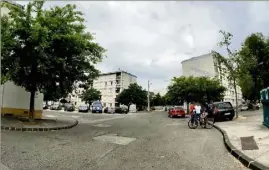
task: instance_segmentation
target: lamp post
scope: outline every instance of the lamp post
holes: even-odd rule
[[[148,103],[148,108],[147,109],[149,113],[150,110],[150,91],[149,93],[150,85],[153,83],[150,83],[149,79],[148,81],[148,93],[147,97]]]

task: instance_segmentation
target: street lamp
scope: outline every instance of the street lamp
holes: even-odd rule
[[[150,94],[149,90],[150,86],[152,83],[150,83],[149,79],[148,81],[148,97],[147,95],[148,99],[147,97],[148,101],[148,108],[147,109],[149,113],[150,110]]]

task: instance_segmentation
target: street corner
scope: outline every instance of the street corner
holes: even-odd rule
[[[75,127],[78,123],[79,122],[75,119],[67,118],[61,118],[59,117],[56,119],[47,118],[37,119],[33,122],[30,122],[26,119],[21,119],[13,117],[7,118],[2,117],[1,120],[1,128],[2,130],[11,131],[19,131],[23,132],[28,131],[52,131],[65,129],[69,129]]]
[[[229,152],[244,165],[250,169],[267,170],[269,169],[269,159],[268,161],[269,154],[268,145],[269,147],[269,142],[268,140],[264,140],[264,136],[268,137],[268,131],[265,135],[264,131],[256,129],[253,127],[252,131],[249,131],[249,126],[248,128],[246,124],[239,123],[241,124],[235,123],[234,122],[232,126],[227,126],[227,124],[231,125],[233,123],[232,122],[230,122],[226,124],[223,123],[219,125],[214,125],[215,128],[221,132],[223,136],[223,140],[226,147]],[[266,157],[268,159],[263,159]]]

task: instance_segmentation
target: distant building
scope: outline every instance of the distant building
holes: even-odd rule
[[[125,89],[127,89],[130,84],[135,83],[137,82],[137,78],[136,76],[125,71],[115,71],[117,72],[104,73],[99,76],[93,83],[93,87],[101,92],[102,96],[101,100],[104,107],[115,107],[120,105],[115,100],[118,94]]]
[[[216,60],[212,53],[208,53],[210,54],[207,54],[196,57],[191,58],[187,60],[182,61],[182,66],[183,76],[196,76],[194,77],[204,76],[208,77],[213,78],[217,77],[220,81],[223,86],[227,88],[227,91],[225,92],[224,101],[230,101],[234,107],[236,102],[235,97],[235,93],[234,89],[231,84],[227,79],[223,72],[222,73],[217,64]],[[238,104],[242,104],[242,95],[241,88],[237,85],[237,90]]]

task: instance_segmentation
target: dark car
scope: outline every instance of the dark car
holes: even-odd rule
[[[224,119],[229,118],[227,119],[232,120],[235,115],[235,112],[231,103],[229,102],[215,102],[212,104],[214,105],[210,104],[208,106],[208,113],[210,117],[213,115],[213,105],[216,107],[215,112],[216,110],[216,113],[215,118],[218,119]]]
[[[47,104],[43,104],[43,108],[44,110],[49,108],[49,105]]]
[[[126,114],[128,113],[128,109],[125,107],[115,107],[115,113]]]
[[[64,108],[65,111],[75,111],[75,106],[72,104],[66,104]]]
[[[88,112],[89,108],[87,105],[81,105],[78,107],[78,111],[81,112]]]
[[[115,113],[115,108],[111,107],[107,107],[104,109],[104,113],[113,114]]]
[[[100,101],[96,101],[92,103],[92,113],[102,113],[102,103]]]
[[[62,108],[62,106],[58,104],[53,104],[50,109],[53,110],[61,110]]]

